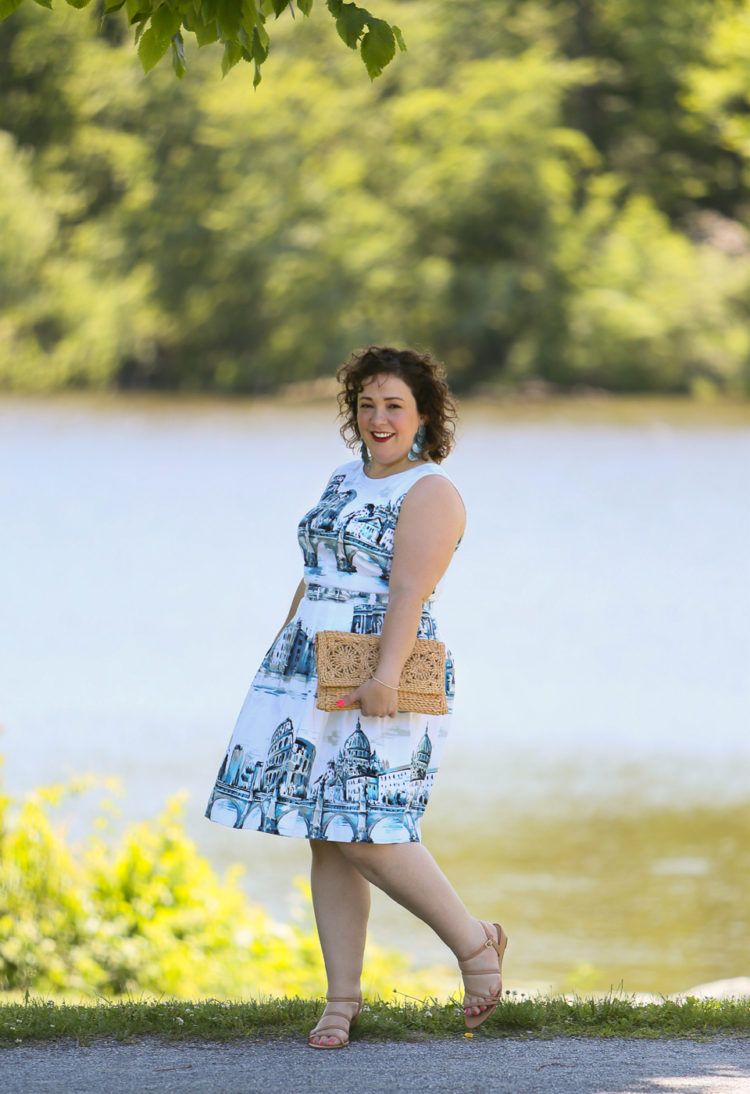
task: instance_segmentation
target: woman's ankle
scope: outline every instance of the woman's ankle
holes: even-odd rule
[[[472,918],[461,938],[458,948],[454,951],[456,958],[459,962],[466,960],[469,954],[475,955],[481,946],[485,945],[487,938],[484,922],[478,919]]]
[[[354,986],[356,987],[346,986],[329,987],[326,993],[326,1001],[329,1002],[335,1000],[346,1002],[358,1003],[362,998],[361,985]]]

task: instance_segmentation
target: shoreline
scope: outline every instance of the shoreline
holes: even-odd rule
[[[498,387],[456,396],[459,413],[459,429],[462,420],[483,419],[509,423],[638,426],[710,427],[735,428],[750,427],[750,401],[718,395],[707,400],[679,394],[609,392],[601,389],[554,391],[537,386],[515,389]],[[11,411],[17,407],[104,412],[120,411],[156,415],[178,411],[185,414],[216,413],[238,414],[279,412],[320,414],[330,411],[335,418],[337,384],[328,380],[299,382],[269,394],[238,394],[140,389],[126,390],[0,391],[0,412]]]

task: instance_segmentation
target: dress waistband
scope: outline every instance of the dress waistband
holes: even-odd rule
[[[388,592],[380,593],[353,590],[336,586],[327,586],[312,582],[305,585],[305,598],[314,601],[324,600],[345,603],[355,600],[367,604],[387,606],[389,602],[389,596]],[[432,608],[434,600],[423,601],[422,610],[429,612]]]
[[[366,603],[379,604],[387,604],[389,600],[388,593],[379,593],[353,590],[336,586],[325,586],[313,582],[307,584],[305,590],[305,598],[314,601],[324,600],[340,602],[348,602],[355,599]]]

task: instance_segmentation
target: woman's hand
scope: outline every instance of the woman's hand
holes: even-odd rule
[[[387,717],[395,717],[398,711],[398,693],[395,688],[391,688],[371,678],[337,702],[337,706],[344,708],[358,701],[361,705],[362,714],[366,716]]]

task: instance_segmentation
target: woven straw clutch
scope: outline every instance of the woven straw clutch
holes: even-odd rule
[[[339,708],[335,703],[374,675],[379,660],[380,636],[336,631],[318,631],[315,638],[315,645],[318,679],[317,708],[327,711],[353,709],[360,706],[358,702],[349,707]],[[414,647],[405,664],[399,681],[398,702],[399,710],[430,714],[446,714],[448,710],[445,688],[446,653],[444,643],[429,639],[416,639]]]

